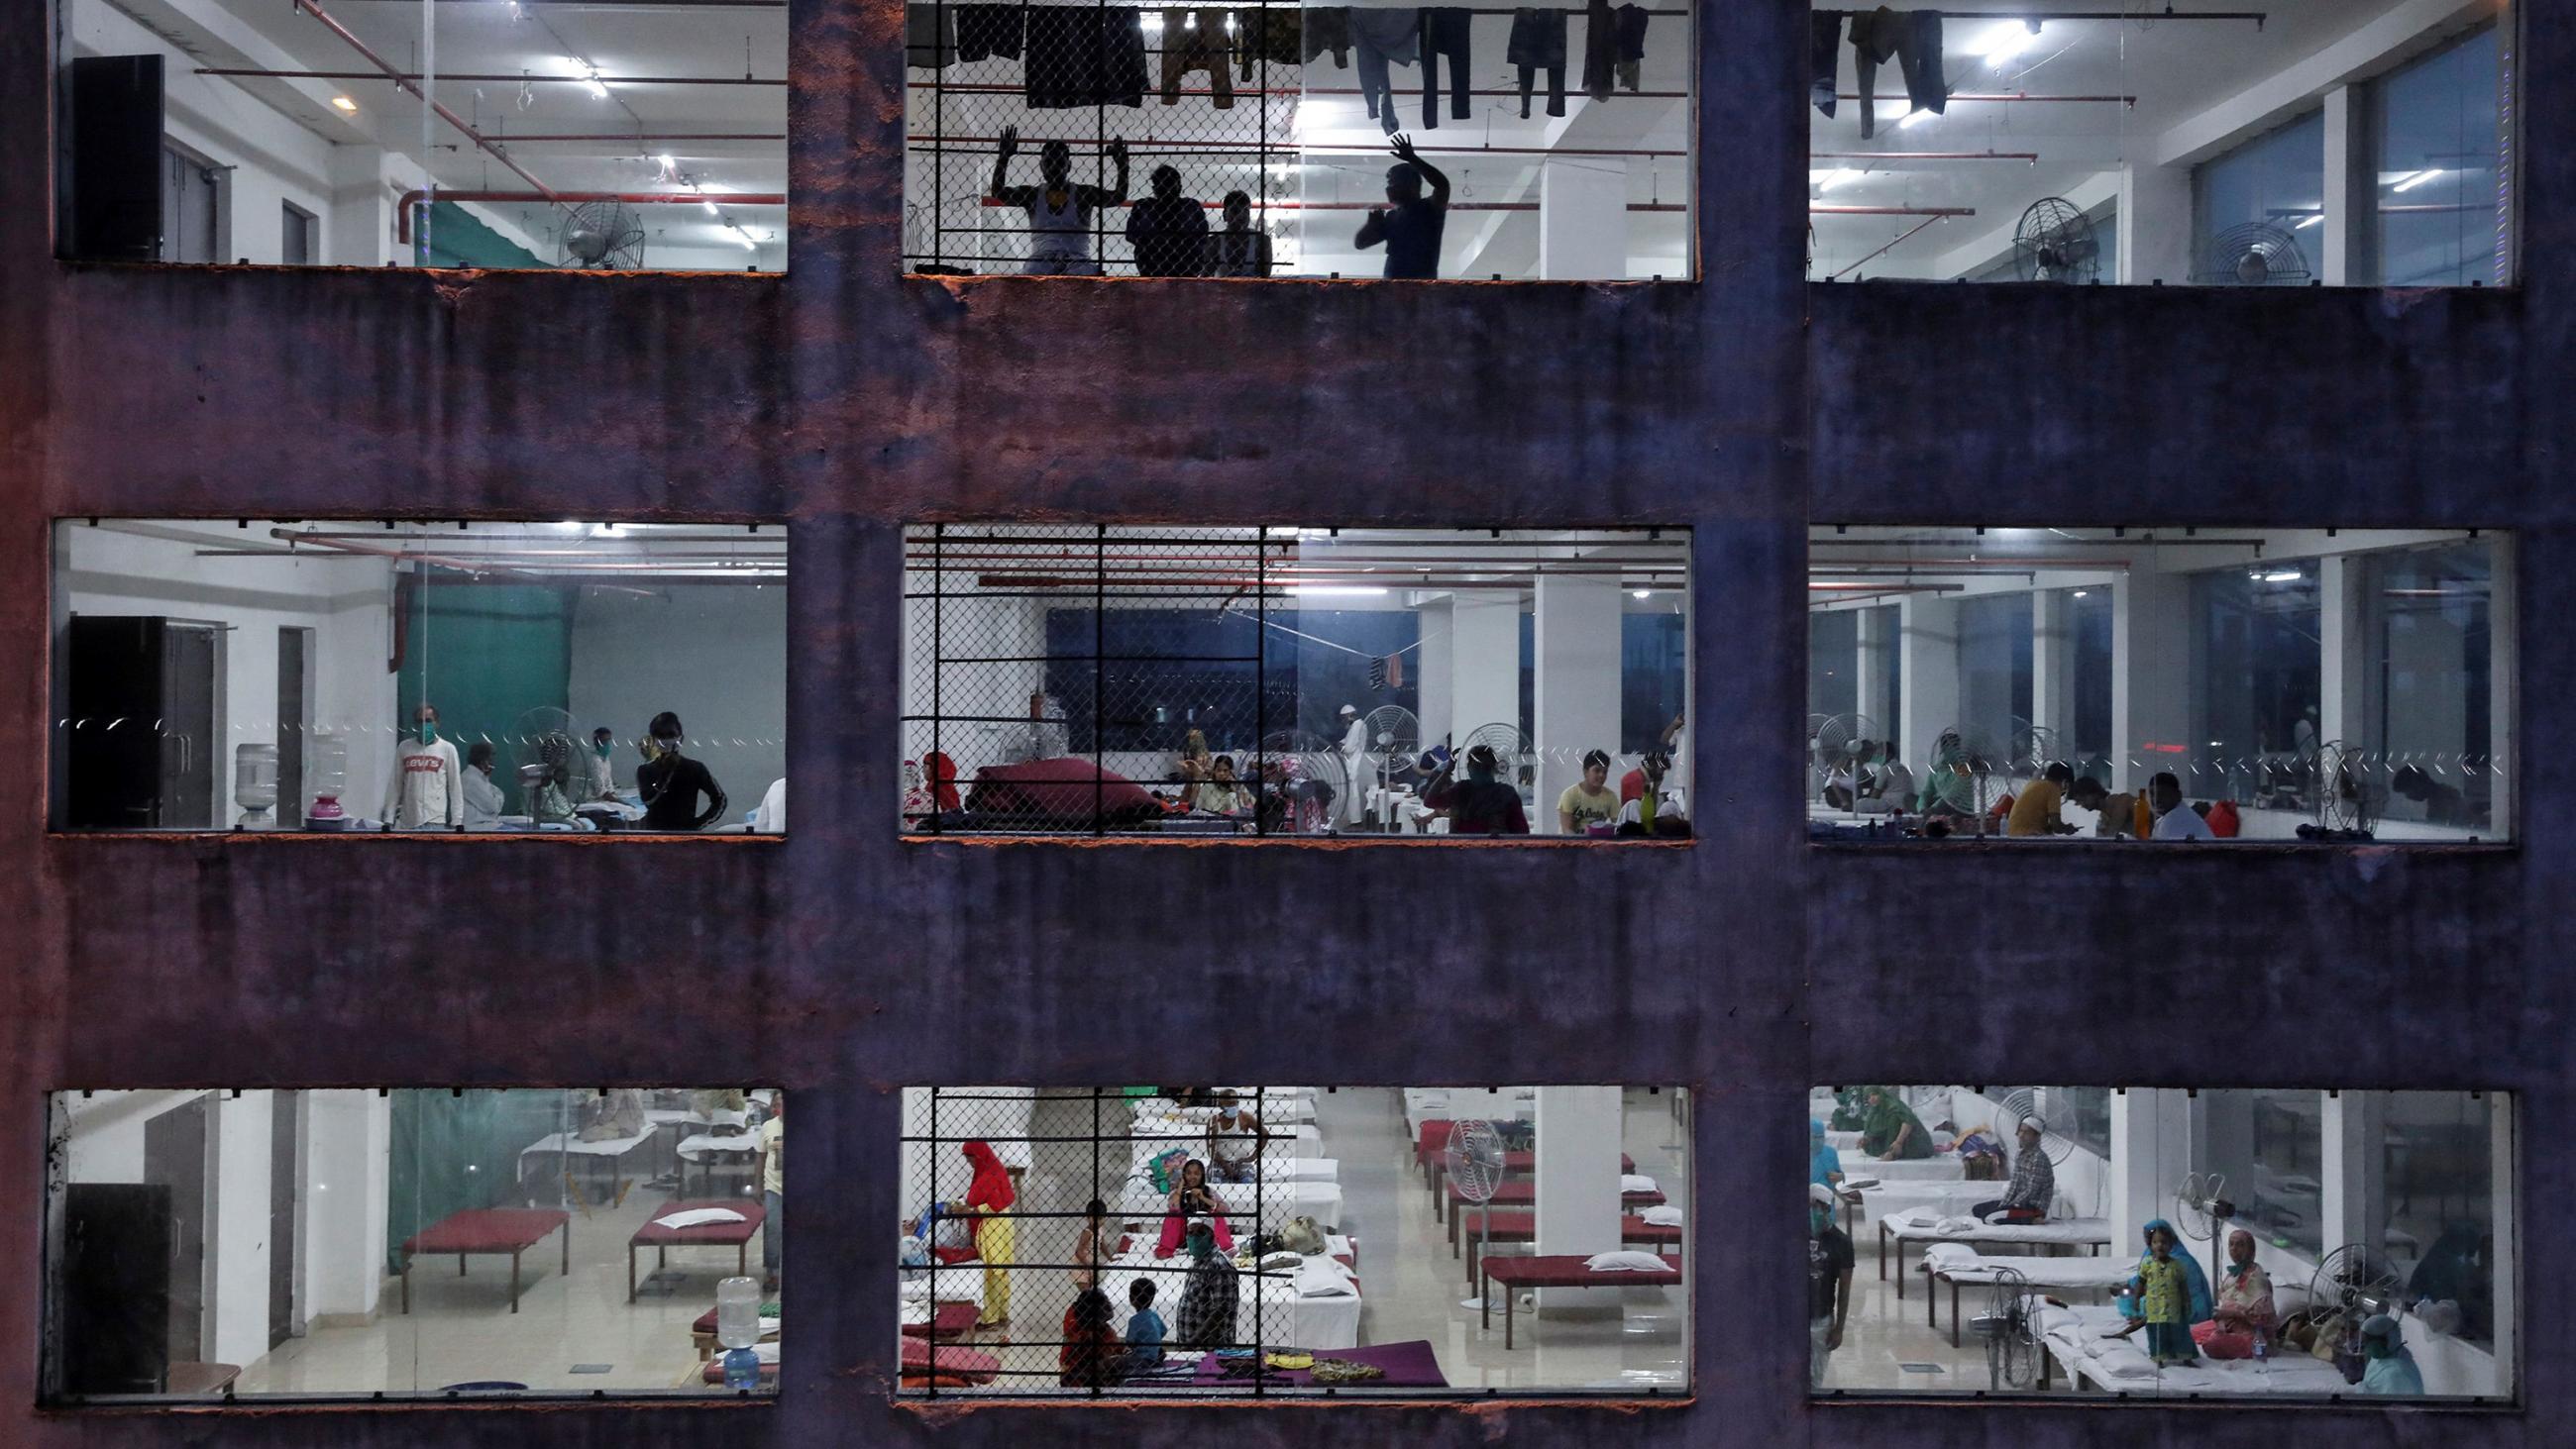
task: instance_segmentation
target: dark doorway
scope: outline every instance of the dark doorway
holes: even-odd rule
[[[209,1098],[201,1095],[174,1109],[152,1117],[145,1123],[144,1176],[146,1183],[170,1190],[169,1363],[195,1363],[204,1359],[206,1249],[209,1121]]]
[[[72,826],[198,829],[213,828],[220,734],[221,626],[146,616],[74,616],[69,623],[67,683],[74,721],[69,766],[67,816]]]
[[[282,829],[300,828],[304,822],[304,801],[310,797],[305,778],[305,739],[310,726],[314,694],[312,629],[282,626],[278,631],[277,706],[278,787],[277,824]]]
[[[165,141],[162,251],[160,261],[175,263],[213,263],[219,258],[222,173],[215,165]]]

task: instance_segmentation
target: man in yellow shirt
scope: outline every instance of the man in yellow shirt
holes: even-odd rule
[[[2067,829],[2060,817],[2066,789],[2073,781],[2071,769],[2064,762],[2051,762],[2045,768],[2041,777],[2030,781],[2015,798],[2007,822],[2006,835],[2013,837],[2035,837],[2066,833]]]

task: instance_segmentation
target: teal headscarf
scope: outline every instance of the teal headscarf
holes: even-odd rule
[[[2190,1252],[2180,1235],[2167,1220],[2159,1218],[2148,1222],[2142,1230],[2141,1268],[2154,1255],[2150,1240],[2160,1230],[2174,1241],[2173,1258],[2184,1264],[2189,1285],[2190,1305],[2186,1323],[2196,1324],[2213,1318],[2213,1301],[2210,1286],[2202,1266]]]
[[[1842,1171],[1838,1150],[1827,1142],[1825,1124],[1820,1120],[1810,1118],[1810,1184],[1832,1186],[1831,1175],[1839,1175]]]

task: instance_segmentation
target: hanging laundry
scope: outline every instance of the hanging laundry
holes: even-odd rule
[[[1843,12],[1818,10],[1811,14],[1810,41],[1810,100],[1819,112],[1830,119],[1836,114],[1842,20]]]
[[[1394,134],[1399,127],[1389,73],[1389,64],[1416,64],[1419,58],[1420,11],[1416,7],[1399,8],[1353,8],[1348,14],[1358,56],[1358,78],[1370,118],[1379,120],[1386,134]]]
[[[974,3],[947,7],[955,17],[956,54],[959,61],[972,62],[990,58],[1019,59],[1023,53],[1023,6],[1018,4]]]
[[[1439,78],[1442,57],[1448,58],[1452,119],[1464,120],[1470,117],[1471,68],[1470,37],[1473,11],[1465,7],[1441,6],[1422,9],[1423,125],[1435,129],[1439,123]]]
[[[942,69],[958,60],[955,12],[942,6],[927,4],[912,4],[906,10],[906,51],[908,67]]]
[[[1146,57],[1140,9],[1072,6],[1030,6],[1026,13],[1025,103],[1032,109],[1061,109],[1103,105],[1140,106],[1147,84]]]
[[[1387,674],[1392,688],[1399,690],[1405,687],[1405,677],[1403,655],[1399,654],[1389,656]]]
[[[1330,50],[1336,68],[1349,68],[1352,37],[1349,8],[1340,6],[1306,7],[1303,14],[1302,62],[1311,64],[1326,51]]]
[[[1373,657],[1369,661],[1368,679],[1372,691],[1383,692],[1387,689],[1391,662],[1389,657]]]
[[[1272,8],[1233,10],[1238,80],[1253,82],[1257,64],[1300,65],[1307,58],[1304,51],[1304,13],[1295,8]]]
[[[1551,8],[1522,8],[1515,10],[1505,61],[1517,67],[1520,97],[1520,117],[1528,119],[1535,72],[1544,69],[1548,77],[1547,115],[1564,116],[1564,81],[1567,58],[1567,16],[1563,10]]]
[[[1634,94],[1641,90],[1643,53],[1649,14],[1641,5],[1621,4],[1615,13],[1617,42],[1616,75],[1618,82]]]
[[[1945,114],[1948,96],[1943,63],[1942,14],[1936,10],[1896,11],[1883,5],[1873,11],[1853,13],[1850,34],[1856,57],[1856,87],[1860,100],[1861,134],[1864,140],[1875,136],[1875,84],[1878,66],[1892,57],[1900,62],[1911,109]]]
[[[1589,0],[1585,13],[1586,32],[1582,77],[1584,91],[1594,101],[1606,101],[1612,93],[1618,50],[1616,22],[1609,0]]]
[[[1221,10],[1171,7],[1162,10],[1161,63],[1161,99],[1164,106],[1177,105],[1185,76],[1202,71],[1208,75],[1216,109],[1229,109],[1234,105],[1231,42],[1226,26],[1226,14]]]

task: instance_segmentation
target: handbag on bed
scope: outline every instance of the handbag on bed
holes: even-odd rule
[[[1289,1219],[1277,1233],[1278,1242],[1284,1249],[1303,1255],[1321,1254],[1326,1248],[1326,1237],[1317,1221],[1311,1216],[1300,1215]]]

